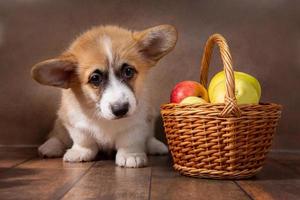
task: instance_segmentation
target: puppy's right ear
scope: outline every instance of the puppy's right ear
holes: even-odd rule
[[[64,55],[57,58],[46,60],[35,65],[33,67],[31,71],[31,74],[34,80],[35,80],[41,84],[46,85],[59,87],[64,88],[66,89],[70,87],[71,78],[75,71],[77,64],[75,57],[72,55]]]
[[[134,36],[134,38],[137,42],[139,51],[145,58],[150,60],[156,62],[168,53],[175,47],[177,40],[177,31],[175,27],[171,25],[161,25],[153,27],[140,32],[135,32],[133,36]]]

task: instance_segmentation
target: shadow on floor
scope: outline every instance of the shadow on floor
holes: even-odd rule
[[[28,177],[33,175],[38,176],[39,172],[39,171],[35,169],[13,168],[0,168],[0,170],[2,173],[0,175],[0,189],[6,188],[15,187],[26,185],[33,181],[36,181],[31,178],[26,179],[26,176],[29,176]]]

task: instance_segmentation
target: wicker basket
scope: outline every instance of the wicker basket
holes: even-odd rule
[[[273,136],[281,114],[282,106],[272,103],[248,104],[238,105],[234,94],[235,88],[234,76],[232,64],[232,60],[226,40],[219,34],[214,34],[208,40],[206,44],[202,60],[200,81],[207,89],[207,80],[208,68],[212,53],[213,47],[216,43],[219,47],[226,77],[226,90],[225,103],[219,104],[213,104],[209,103],[203,104],[184,105],[176,104],[165,104],[161,106],[161,112],[163,119],[165,131],[174,163],[174,168],[184,175],[197,177],[221,179],[238,179],[251,177],[256,174],[261,170],[268,152],[272,143]]]

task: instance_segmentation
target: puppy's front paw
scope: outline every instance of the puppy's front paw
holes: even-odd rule
[[[91,161],[96,157],[97,151],[90,149],[82,147],[80,147],[76,146],[78,147],[73,147],[66,152],[63,157],[63,160],[67,162],[76,162]]]
[[[66,148],[64,144],[58,139],[54,137],[53,137],[49,139],[43,144],[38,148],[39,155],[42,157],[61,157],[64,153]]]
[[[132,153],[122,152],[118,152],[116,156],[116,163],[118,166],[125,167],[134,168],[143,167],[147,165],[147,157],[145,153]]]

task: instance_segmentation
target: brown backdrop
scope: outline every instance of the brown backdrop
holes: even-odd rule
[[[36,0],[26,1],[13,0],[0,2],[0,120],[0,145],[32,145],[41,143],[46,134],[52,126],[59,99],[59,92],[56,88],[42,87],[30,79],[30,69],[32,65],[41,60],[55,56],[65,48],[76,35],[94,25],[105,24],[116,24],[133,29],[141,29],[163,23],[169,23],[175,25],[179,32],[179,41],[175,50],[163,60],[159,64],[153,71],[152,76],[156,76],[158,81],[152,86],[158,90],[153,95],[159,97],[157,104],[168,101],[169,91],[176,82],[187,79],[198,80],[199,76],[199,61],[204,43],[209,35],[216,32],[223,34],[229,41],[236,69],[252,74],[258,78],[262,86],[262,100],[280,103],[284,105],[283,115],[275,142],[274,148],[296,150],[300,148],[299,108],[300,98],[299,86],[300,60],[300,1],[286,1],[282,0],[266,1],[180,1],[97,1],[87,0],[83,1],[49,0],[40,1]],[[215,55],[210,75],[221,69],[219,58]]]

